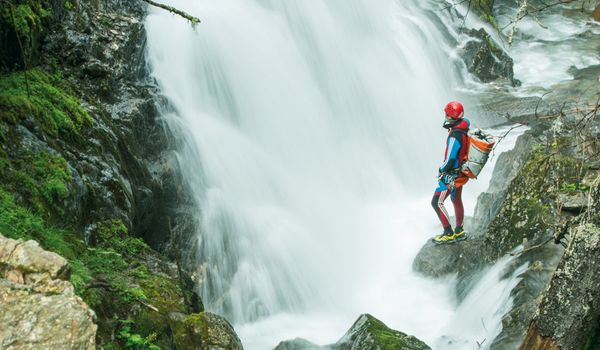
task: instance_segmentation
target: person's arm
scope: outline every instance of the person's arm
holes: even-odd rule
[[[448,150],[446,159],[444,163],[440,166],[439,171],[441,173],[448,173],[449,171],[454,169],[458,160],[458,156],[461,145],[460,140],[453,135],[448,138],[447,145]]]

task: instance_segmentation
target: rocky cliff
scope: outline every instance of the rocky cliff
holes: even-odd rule
[[[0,13],[0,210],[0,233],[12,239],[34,239],[46,250],[58,253],[67,260],[70,272],[59,277],[71,282],[67,303],[84,305],[81,299],[94,310],[98,327],[96,343],[101,348],[174,348],[174,333],[181,319],[172,315],[186,315],[203,311],[202,303],[194,291],[194,283],[179,262],[186,261],[187,242],[194,229],[194,222],[189,213],[193,205],[187,196],[174,153],[178,140],[164,125],[158,112],[163,103],[152,80],[148,78],[144,56],[145,34],[143,24],[147,4],[141,1],[110,0],[96,1],[11,0],[2,2]],[[9,285],[23,299],[49,302],[48,296]],[[47,317],[58,317],[59,308],[49,308]],[[22,278],[10,271],[11,283],[20,283]],[[16,302],[15,308],[32,303]]]

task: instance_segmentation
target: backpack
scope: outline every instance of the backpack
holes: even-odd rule
[[[461,161],[461,172],[469,178],[476,179],[486,163],[493,148],[496,143],[496,141],[492,135],[487,134],[479,129],[477,129],[467,134],[467,149],[466,153]]]

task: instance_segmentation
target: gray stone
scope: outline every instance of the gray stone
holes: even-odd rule
[[[0,278],[0,331],[0,348],[10,350],[41,349],[95,349],[95,340],[97,327],[94,323],[95,314],[79,297],[74,295],[73,288],[70,282],[64,280],[67,276],[68,264],[66,260],[58,255],[41,249],[35,241],[12,240],[0,235],[0,272],[4,272]]]
[[[14,240],[6,238],[0,234],[0,263],[9,266],[9,269],[15,269],[27,274],[42,274],[47,273],[51,279],[62,278],[68,278],[69,265],[67,260],[55,253],[43,250],[36,241],[30,240],[31,241]]]
[[[560,193],[558,196],[558,201],[562,207],[562,209],[566,211],[579,212],[586,208],[588,204],[588,198],[586,194],[580,191],[576,191],[571,193]]]

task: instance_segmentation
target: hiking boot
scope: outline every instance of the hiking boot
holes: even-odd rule
[[[465,240],[467,239],[467,235],[463,227],[461,226],[457,226],[454,230],[454,237],[456,241],[460,241]]]
[[[444,233],[440,235],[438,235],[433,238],[432,239],[433,243],[438,244],[442,244],[453,243],[456,241],[454,232],[451,227],[447,227],[449,228],[444,229]]]

